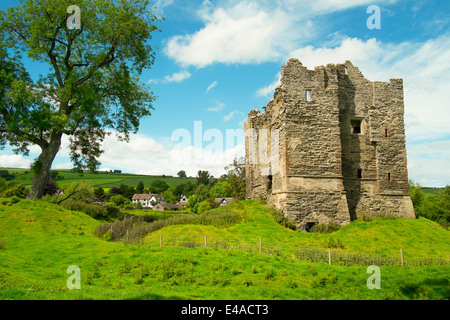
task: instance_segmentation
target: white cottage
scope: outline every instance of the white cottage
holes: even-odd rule
[[[135,194],[132,198],[132,203],[136,205],[138,203],[140,203],[143,208],[153,208],[153,206],[159,203],[163,204],[167,203],[162,195],[154,194],[150,193],[148,194]]]

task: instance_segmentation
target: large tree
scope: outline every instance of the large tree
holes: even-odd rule
[[[155,23],[160,21],[149,8],[149,0],[77,0],[76,4],[80,9],[81,24],[79,29],[68,26],[72,13],[66,13],[74,1],[64,0],[22,0],[20,6],[9,8],[6,12],[0,11],[0,49],[12,56],[7,62],[16,66],[5,77],[11,80],[6,91],[1,89],[4,84],[0,84],[0,143],[2,147],[8,142],[17,153],[28,154],[30,145],[38,145],[42,151],[32,167],[35,173],[28,198],[41,197],[50,173],[52,163],[60,147],[63,135],[69,135],[71,158],[76,168],[95,170],[99,166],[98,157],[102,154],[101,145],[106,135],[115,131],[119,138],[128,141],[130,133],[137,132],[142,117],[150,115],[154,94],[138,79],[144,68],[150,68],[154,62],[155,54],[149,42],[153,31],[159,30]],[[49,65],[49,72],[33,82],[18,61],[22,52],[33,61]]]

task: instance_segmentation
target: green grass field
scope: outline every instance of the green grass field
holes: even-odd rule
[[[97,187],[101,186],[107,189],[120,186],[121,183],[131,186],[137,187],[138,183],[142,181],[145,187],[149,187],[153,180],[160,179],[168,183],[169,185],[174,186],[191,181],[192,183],[196,183],[196,178],[183,178],[163,176],[156,176],[140,175],[124,173],[104,173],[106,172],[92,173],[86,172],[81,175],[78,173],[72,172],[69,170],[55,170],[59,172],[58,176],[62,178],[55,181],[60,188],[64,184],[76,182],[82,180],[90,180],[93,187]],[[12,181],[26,186],[30,186],[32,181],[33,175],[29,169],[3,168],[16,176]]]
[[[42,201],[23,200],[11,205],[0,205],[0,299],[243,299],[353,299],[434,299],[445,300],[450,298],[449,266],[411,267],[381,267],[381,289],[369,290],[366,285],[367,277],[367,266],[339,266],[301,261],[294,258],[222,249],[198,247],[194,248],[169,246],[169,239],[188,239],[207,236],[211,240],[232,238],[247,243],[263,238],[263,245],[325,247],[331,237],[338,239],[344,244],[346,250],[391,255],[397,254],[400,247],[404,250],[406,263],[415,256],[449,256],[450,233],[427,219],[407,220],[403,219],[391,220],[356,221],[332,234],[315,234],[296,232],[284,228],[274,222],[267,207],[255,201],[238,203],[227,209],[243,212],[251,217],[251,221],[240,223],[228,228],[196,225],[179,225],[167,227],[147,236],[145,245],[128,245],[118,242],[107,242],[91,234],[99,222],[82,213],[69,211]],[[67,267],[77,265],[81,270],[81,290],[68,290],[66,283],[68,278]],[[152,243],[152,237],[163,235],[165,244],[162,248]]]

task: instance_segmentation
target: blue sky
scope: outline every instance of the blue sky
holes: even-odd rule
[[[152,116],[144,119],[138,134],[132,137],[129,144],[118,143],[112,136],[103,143],[105,152],[100,159],[103,169],[121,169],[125,172],[174,175],[182,168],[194,177],[198,169],[208,170],[217,176],[224,172],[223,167],[236,156],[243,155],[243,140],[240,134],[249,110],[263,108],[272,97],[278,81],[281,67],[291,57],[297,58],[309,68],[330,63],[340,63],[350,59],[370,81],[387,81],[391,78],[403,78],[405,90],[405,117],[409,178],[426,186],[444,186],[450,184],[450,93],[450,1],[394,0],[334,0],[298,1],[256,0],[238,1],[158,0],[153,3],[158,7],[157,14],[166,18],[159,26],[163,32],[154,35],[152,42],[157,49],[156,62],[152,68],[143,72],[141,80],[150,84],[157,97]],[[30,157],[16,156],[7,148],[0,152],[0,166],[27,167],[39,150],[33,148]],[[367,7],[375,5],[381,9],[381,29],[368,29],[366,21],[372,15],[367,13]],[[66,138],[53,168],[70,168]],[[27,62],[28,71],[34,75],[45,73],[46,68]],[[233,130],[240,138],[226,139],[227,131]],[[15,1],[2,1],[0,9],[15,5]],[[214,136],[215,140],[208,141],[208,136]]]

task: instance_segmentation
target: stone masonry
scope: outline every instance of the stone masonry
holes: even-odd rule
[[[281,69],[281,84],[276,88],[274,96],[261,114],[259,110],[251,110],[245,124],[246,142],[246,193],[248,199],[264,199],[284,212],[285,216],[300,229],[307,230],[315,224],[335,222],[343,226],[366,212],[384,212],[407,218],[415,218],[412,202],[409,196],[404,121],[403,80],[394,78],[387,82],[370,82],[349,60],[342,64],[330,64],[309,70],[297,59],[290,59]]]

